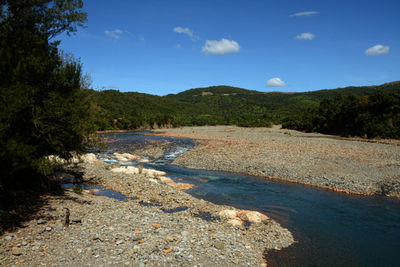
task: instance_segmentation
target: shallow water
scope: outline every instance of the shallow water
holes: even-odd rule
[[[162,160],[144,165],[150,167],[167,172],[169,177],[197,185],[197,188],[188,191],[191,195],[219,204],[231,205],[240,208],[257,210],[266,214],[294,233],[297,244],[278,252],[268,252],[268,265],[273,266],[400,266],[400,200],[379,196],[363,196],[347,195],[330,191],[291,183],[272,181],[256,177],[223,172],[196,170],[176,166],[168,164],[180,153],[173,153],[179,150],[190,149],[193,145],[190,139],[167,138],[144,135],[139,133],[104,134],[113,141],[103,155],[108,155],[113,151],[129,152],[128,147],[142,145],[151,140],[168,140],[174,144]]]

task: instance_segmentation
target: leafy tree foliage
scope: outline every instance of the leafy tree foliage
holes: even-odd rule
[[[137,93],[123,93],[113,90],[108,90],[99,92],[91,91],[93,101],[97,104],[97,118],[96,123],[99,130],[116,129],[131,129],[178,126],[211,125],[236,125],[246,127],[266,127],[273,123],[280,124],[287,118],[291,118],[298,115],[304,109],[318,107],[322,98],[326,102],[321,108],[321,112],[326,112],[318,119],[322,121],[333,116],[332,104],[352,94],[358,97],[363,97],[375,92],[386,93],[399,87],[399,83],[395,82],[377,86],[340,88],[332,90],[324,90],[302,93],[289,93],[271,92],[267,93],[226,86],[219,86],[191,89],[175,95],[171,94],[163,97]],[[340,119],[348,126],[352,121],[348,116],[352,111],[354,115],[358,110],[353,110],[355,98],[349,98],[347,105],[348,112],[347,117]]]
[[[0,148],[0,189],[3,190],[22,181],[35,181],[36,174],[46,172],[46,155],[55,154],[68,159],[71,151],[81,151],[85,150],[86,137],[93,129],[88,122],[90,105],[87,91],[81,90],[82,82],[81,67],[80,63],[69,56],[62,55],[58,49],[59,42],[53,38],[62,33],[72,33],[86,21],[86,14],[81,11],[82,5],[82,0],[0,0]]]
[[[337,96],[335,100],[329,99],[323,99],[317,107],[309,108],[297,115],[286,119],[283,124],[283,128],[288,128],[302,130],[309,132],[318,132],[346,136],[359,136],[371,138],[377,137],[386,138],[400,138],[400,89],[396,89],[387,94],[378,91],[368,96],[358,97],[351,95],[345,97]]]

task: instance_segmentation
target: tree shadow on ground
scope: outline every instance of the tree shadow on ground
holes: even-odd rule
[[[28,184],[20,183],[15,185],[9,190],[1,192],[0,199],[1,199],[0,208],[0,236],[7,232],[13,232],[19,228],[24,227],[24,223],[31,220],[40,219],[51,220],[58,219],[50,215],[43,216],[39,211],[45,209],[48,211],[55,211],[55,209],[50,207],[49,202],[49,198],[54,198],[74,201],[80,204],[91,204],[91,202],[66,194],[66,190],[53,176],[39,178],[40,183],[32,184]],[[76,184],[83,181],[83,173],[81,168],[77,166],[62,170],[65,172],[74,175]]]

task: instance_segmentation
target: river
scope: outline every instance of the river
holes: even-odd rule
[[[269,266],[400,266],[400,200],[381,196],[364,196],[348,195],[311,187],[290,183],[274,181],[252,176],[223,172],[190,169],[170,164],[175,157],[193,147],[194,143],[189,139],[154,136],[140,132],[136,133],[110,133],[104,134],[108,141],[108,147],[100,152],[100,157],[111,162],[111,153],[116,152],[129,152],[133,148],[140,147],[155,141],[166,140],[172,144],[162,159],[145,164],[145,167],[166,171],[171,178],[189,183],[196,184],[197,188],[186,191],[194,196],[218,204],[228,205],[243,209],[250,209],[262,212],[272,218],[291,231],[295,237],[296,243],[290,247],[279,251],[269,251],[267,257]]]

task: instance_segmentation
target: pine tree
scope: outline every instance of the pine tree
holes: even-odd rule
[[[81,0],[0,0],[0,156],[0,192],[4,193],[12,186],[22,182],[26,183],[28,178],[33,183],[45,170],[46,156],[53,154],[66,158],[70,157],[72,151],[82,152],[85,148],[87,137],[93,129],[90,124],[89,103],[82,88],[82,72],[80,63],[69,56],[62,55],[58,48],[60,42],[54,39],[62,33],[71,34],[86,21],[86,13],[81,11],[83,4]]]

